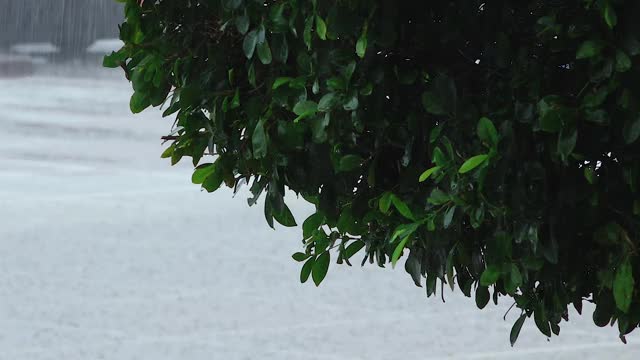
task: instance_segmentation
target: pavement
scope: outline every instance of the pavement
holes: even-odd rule
[[[474,300],[446,290],[444,304],[439,297],[427,299],[424,290],[415,286],[402,267],[382,269],[372,265],[352,267],[333,265],[321,287],[298,283],[299,266],[289,256],[301,248],[301,229],[267,228],[260,205],[248,208],[246,190],[234,196],[228,189],[209,195],[190,183],[192,167],[186,162],[173,168],[159,156],[162,151],[160,137],[168,132],[172,122],[153,109],[135,117],[127,111],[131,88],[118,72],[83,71],[70,77],[71,71],[51,69],[26,77],[0,80],[0,360],[181,359],[265,360],[490,359],[640,359],[640,337],[633,333],[625,346],[618,340],[616,328],[597,328],[590,319],[593,308],[586,305],[584,317],[571,312],[571,322],[563,324],[560,336],[547,340],[528,320],[514,349],[509,346],[509,331],[518,314],[514,310],[504,322],[503,315],[511,304],[506,298],[499,305],[477,310]],[[292,196],[288,201],[300,224],[310,209],[308,205]]]

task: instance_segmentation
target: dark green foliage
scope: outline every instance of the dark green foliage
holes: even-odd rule
[[[595,324],[618,323],[622,339],[640,324],[640,294],[633,278],[640,273],[640,139],[640,2],[631,0],[533,1],[493,1],[271,0],[146,0],[141,7],[138,1],[128,0],[121,34],[125,47],[105,59],[105,65],[122,67],[133,84],[132,112],[164,104],[164,115],[176,118],[169,149],[162,155],[175,163],[187,155],[197,167],[192,180],[212,192],[224,184],[235,189],[248,182],[253,196],[250,206],[262,195],[267,223],[295,226],[296,222],[282,198],[288,188],[316,206],[316,213],[303,222],[304,250],[292,257],[304,263],[300,279],[318,284],[325,278],[331,259],[350,265],[359,252],[369,262],[384,266],[407,255],[405,268],[416,284],[433,296],[445,283],[471,297],[474,287],[476,303],[480,309],[504,296],[521,311],[510,335],[514,344],[526,318],[531,318],[544,335],[558,334],[571,304],[581,311],[584,300],[596,303]]]

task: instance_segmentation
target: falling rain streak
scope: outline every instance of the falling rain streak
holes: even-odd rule
[[[122,16],[122,5],[113,0],[0,0],[0,51],[6,51],[17,44],[50,44],[56,47],[60,56],[66,58],[82,56],[95,40],[107,38],[117,38],[118,32],[117,24],[121,22]]]

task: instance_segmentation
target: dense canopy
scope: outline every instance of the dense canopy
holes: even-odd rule
[[[580,312],[584,300],[597,304],[593,319],[597,326],[618,324],[621,339],[640,324],[640,295],[635,280],[640,274],[640,101],[640,2],[636,0],[471,1],[295,0],[125,0],[126,21],[120,28],[125,47],[105,59],[105,66],[122,67],[134,90],[130,105],[133,112],[163,104],[164,115],[175,120],[167,138],[172,143],[163,156],[175,163],[188,156],[196,167],[192,180],[211,193],[223,185],[237,189],[247,183],[253,195],[248,204],[262,203],[268,224],[297,225],[283,198],[288,188],[316,206],[316,213],[303,221],[303,248],[292,257],[302,263],[301,281],[322,282],[331,262],[394,265],[400,258],[416,285],[424,287],[428,296],[444,291],[445,284],[475,298],[478,308],[484,308],[490,300],[515,302],[521,313],[510,334],[514,343],[526,318],[532,318],[543,335],[558,334],[571,305]]]

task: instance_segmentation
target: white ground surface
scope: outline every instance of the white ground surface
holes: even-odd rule
[[[244,193],[233,199],[227,190],[209,196],[190,183],[190,167],[171,168],[160,156],[160,138],[169,128],[171,122],[153,111],[134,117],[127,112],[129,86],[119,76],[70,78],[41,74],[29,78],[0,80],[0,351],[0,360],[37,360],[148,359],[152,360],[249,359],[272,360],[305,359],[333,360],[420,359],[640,359],[640,340],[636,333],[625,347],[617,338],[615,329],[594,327],[589,312],[582,318],[572,313],[572,322],[563,326],[561,336],[547,341],[528,321],[514,350],[509,347],[508,334],[516,313],[501,321],[509,302],[476,311],[473,300],[448,291],[446,304],[435,298],[427,300],[422,289],[415,287],[401,268],[381,270],[376,267],[332,267],[322,288],[298,284],[299,265],[289,258],[299,247],[299,230],[278,229],[275,233],[266,226],[260,207],[247,208]],[[297,215],[309,211],[301,202],[291,201]]]
[[[41,43],[21,43],[11,46],[10,51],[18,54],[27,55],[50,54],[59,52],[59,48],[51,43],[49,42],[43,42]]]

